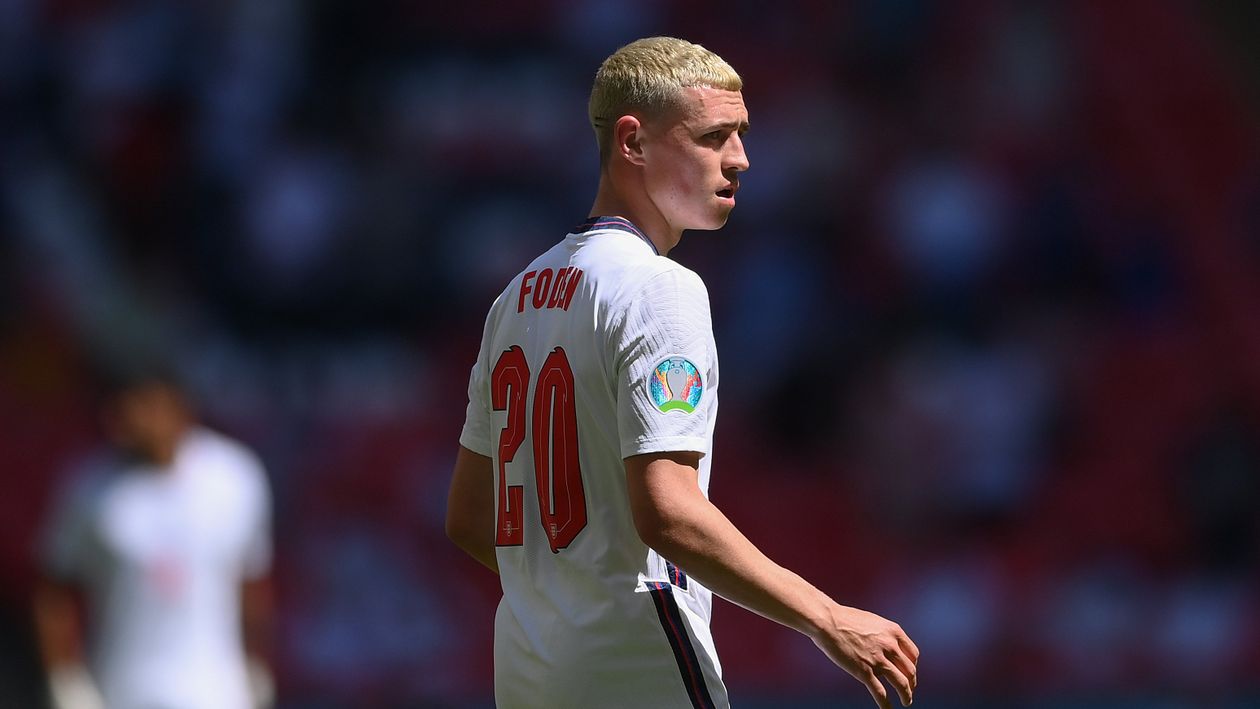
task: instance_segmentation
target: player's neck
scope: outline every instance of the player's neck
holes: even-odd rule
[[[166,435],[156,435],[148,438],[132,447],[128,453],[139,462],[150,467],[159,472],[166,472],[170,471],[176,460],[180,446],[188,431],[188,425],[181,425],[177,431],[173,431]]]
[[[665,219],[649,200],[643,195],[633,196],[625,190],[618,190],[605,172],[601,178],[595,201],[588,216],[619,216],[628,220],[646,235],[660,255],[665,256],[678,244],[681,238],[681,231],[674,231]]]

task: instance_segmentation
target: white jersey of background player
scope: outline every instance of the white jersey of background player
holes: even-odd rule
[[[177,393],[167,384],[141,382],[117,394],[111,418],[118,449],[88,465],[61,500],[47,524],[42,555],[47,578],[40,595],[38,623],[53,684],[54,706],[64,709],[93,706],[95,690],[109,709],[168,707],[172,709],[245,709],[256,705],[243,636],[258,619],[242,611],[248,581],[266,576],[270,561],[270,493],[259,458],[241,444],[185,420]],[[60,630],[70,620],[59,587],[74,585],[84,592],[90,632],[86,662],[92,684],[65,682],[66,665],[76,666],[81,658],[70,658]]]
[[[513,278],[491,308],[470,380],[468,409],[448,502],[447,534],[468,553],[501,576],[504,593],[495,622],[495,691],[498,707],[723,707],[729,705],[708,626],[712,592],[809,635],[830,658],[864,682],[881,707],[890,704],[880,678],[890,681],[908,705],[916,680],[917,649],[897,625],[865,611],[844,607],[759,552],[707,499],[711,445],[717,405],[718,369],[706,291],[699,277],[666,257],[686,229],[718,229],[733,209],[739,174],[749,166],[741,138],[749,126],[738,76],[725,61],[697,44],[661,37],[635,41],[606,59],[596,76],[589,106],[601,153],[601,179],[591,218]]]

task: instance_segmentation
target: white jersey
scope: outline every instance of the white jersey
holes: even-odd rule
[[[256,457],[243,446],[206,429],[193,429],[183,437],[170,470],[112,459],[94,464],[69,492],[52,518],[45,537],[44,562],[51,575],[80,583],[87,593],[90,632],[89,667],[109,708],[116,709],[167,707],[174,709],[246,709],[251,703],[241,632],[241,581],[266,574],[270,560],[270,496],[262,468]]]
[[[531,263],[498,297],[488,315],[478,359],[471,372],[466,422],[459,440],[464,447],[492,458],[495,466],[496,552],[504,594],[495,621],[495,693],[499,709],[621,707],[726,707],[728,702],[710,632],[711,592],[641,542],[629,507],[623,458],[663,450],[700,452],[699,483],[707,496],[718,388],[718,368],[706,289],[697,274],[658,254],[649,240],[624,218],[600,217],[591,219]]]

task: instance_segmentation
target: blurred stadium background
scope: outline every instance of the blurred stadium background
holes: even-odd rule
[[[690,234],[673,256],[703,274],[710,288],[724,377],[712,496],[769,553],[841,599],[900,620],[923,649],[919,704],[928,707],[1260,707],[1260,120],[1260,6],[1253,3],[858,0],[710,4],[573,0],[514,3],[0,0],[0,574],[0,705],[29,706],[40,681],[25,606],[33,577],[35,532],[64,470],[99,441],[88,392],[92,362],[157,348],[174,354],[209,421],[255,446],[267,461],[276,497],[277,676],[282,707],[489,706],[492,610],[498,583],[444,540],[441,520],[467,380],[486,308],[506,279],[588,213],[598,167],[584,100],[597,62],[625,41],[652,33],[684,36],[722,53],[743,75],[753,128],[741,205],[723,232]],[[733,694],[742,706],[867,706],[863,690],[793,633],[720,603],[713,623]]]

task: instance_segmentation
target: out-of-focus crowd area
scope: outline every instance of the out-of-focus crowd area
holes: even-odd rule
[[[1257,153],[1260,15],[1250,3],[1113,2],[873,1],[702,4],[579,0],[509,3],[0,0],[0,644],[0,685],[14,697],[40,680],[24,609],[34,574],[37,530],[65,471],[100,442],[91,399],[93,363],[156,350],[173,356],[208,422],[251,444],[265,460],[275,496],[276,672],[281,706],[479,706],[490,701],[490,647],[498,581],[446,542],[442,520],[469,372],[490,300],[523,265],[587,216],[599,168],[584,104],[595,68],[617,46],[642,35],[673,34],[706,44],[743,74],[752,127],[739,206],[722,232],[688,234],[672,257],[702,274],[710,290],[724,380],[711,487],[714,500],[771,556],[844,601],[898,619],[922,649],[919,699],[932,705],[1213,707],[1254,706],[1260,695],[1260,168]],[[722,603],[713,624],[732,696],[774,707],[824,697],[870,701],[805,638]]]

